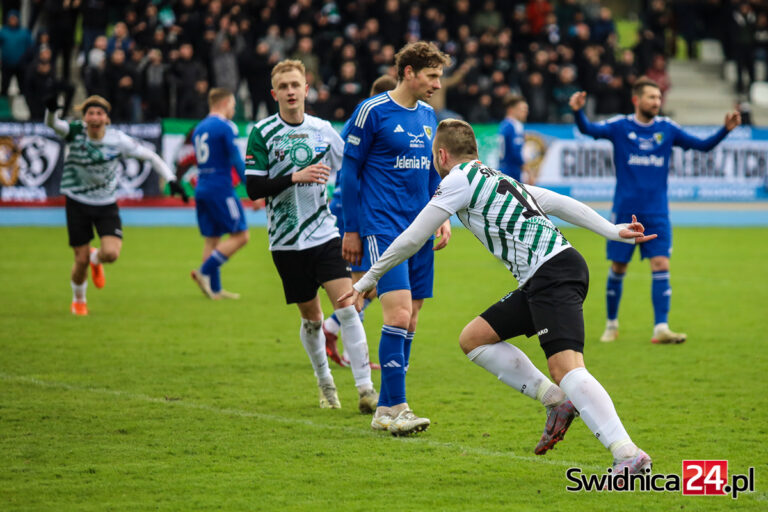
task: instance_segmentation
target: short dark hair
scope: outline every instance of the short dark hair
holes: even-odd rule
[[[382,75],[373,82],[370,92],[370,97],[381,93],[387,91],[394,89],[396,87],[397,83],[395,79],[389,75]]]
[[[401,48],[395,56],[395,64],[397,69],[398,81],[404,80],[405,74],[405,68],[410,65],[415,73],[425,68],[445,66],[450,63],[450,57],[441,51],[432,43],[421,41],[408,44]]]
[[[453,157],[466,157],[474,159],[478,157],[477,143],[474,132],[470,124],[462,120],[449,118],[441,121],[437,127],[435,138],[437,148],[444,147]]]
[[[517,105],[522,102],[527,102],[523,96],[515,94],[512,94],[507,96],[504,100],[503,104],[506,109],[513,108]]]
[[[635,82],[632,87],[632,96],[640,96],[643,94],[645,87],[653,87],[657,89],[661,90],[660,86],[657,83],[646,76],[640,76]]]

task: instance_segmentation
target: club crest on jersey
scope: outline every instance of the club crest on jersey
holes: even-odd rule
[[[427,125],[423,125],[424,132],[429,140],[432,140],[432,127]]]
[[[314,152],[310,146],[301,140],[300,142],[294,142],[294,143],[290,150],[289,156],[293,164],[299,167],[305,166],[309,164],[314,156]]]
[[[657,144],[661,144],[663,140],[664,136],[665,135],[661,132],[657,132],[653,134],[653,137]]]
[[[285,150],[283,149],[276,149],[274,152],[276,159],[281,162],[285,159]]]

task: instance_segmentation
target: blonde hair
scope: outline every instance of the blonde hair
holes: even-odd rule
[[[75,110],[79,112],[84,115],[88,108],[95,106],[103,109],[108,115],[111,110],[111,104],[104,98],[98,95],[92,95],[87,98],[80,104],[75,106]]]
[[[306,73],[305,67],[302,61],[295,59],[286,59],[277,63],[273,68],[271,72],[271,81],[274,88],[275,75],[293,70],[298,70],[303,77]]]
[[[462,120],[448,118],[442,121],[438,124],[435,137],[435,143],[437,148],[443,148],[454,157],[462,157],[466,158],[477,159],[478,155],[477,143],[474,132],[470,124]]]
[[[208,94],[208,102],[209,108],[212,108],[221,101],[231,96],[234,96],[232,92],[225,88],[212,88]]]

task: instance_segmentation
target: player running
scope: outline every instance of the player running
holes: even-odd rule
[[[362,258],[370,266],[388,246],[410,223],[427,202],[439,183],[439,176],[432,166],[430,145],[436,126],[435,112],[426,102],[440,86],[440,78],[449,59],[431,43],[417,42],[408,44],[394,58],[399,80],[395,89],[363,101],[352,114],[350,130],[346,140],[342,170],[342,190],[345,234],[343,244],[344,258],[351,263],[359,266]],[[383,369],[378,407],[370,426],[376,430],[388,430],[399,435],[419,432],[428,428],[430,420],[414,415],[406,400],[405,377],[409,366],[411,349],[420,310],[425,299],[432,297],[434,257],[432,243],[425,243],[411,259],[389,272],[378,284],[378,296],[382,307],[384,323],[379,344],[379,361]],[[441,239],[435,250],[445,247],[450,237],[450,225],[447,220],[436,232]]]
[[[336,341],[341,327],[334,313],[323,322],[323,329],[326,339],[326,352],[331,359],[341,366],[349,366],[349,357],[345,354],[339,355]],[[336,184],[330,204],[330,209],[336,218],[339,232],[344,233],[341,186],[341,172],[336,173]],[[397,83],[395,79],[388,75],[383,75],[374,81],[371,88],[370,97],[394,89]],[[365,265],[351,265],[352,281],[356,283],[369,267]],[[362,301],[360,314],[361,322],[364,318],[364,311],[376,296],[374,291]],[[352,122],[351,118],[344,126],[340,135],[343,141],[348,136]],[[370,364],[372,369],[380,369],[380,365],[372,362]]]
[[[117,202],[117,189],[119,177],[119,158],[133,158],[149,161],[154,169],[168,181],[173,194],[186,195],[169,168],[159,156],[128,135],[109,126],[111,104],[100,96],[92,95],[75,109],[82,113],[82,119],[68,123],[57,116],[59,107],[55,97],[46,99],[45,123],[65,140],[67,147],[61,184],[61,191],[66,197],[66,213],[69,244],[74,250],[74,263],[71,274],[71,287],[74,295],[70,310],[75,315],[88,315],[86,298],[87,278],[87,269],[90,264],[93,283],[98,289],[105,286],[104,263],[113,263],[118,259],[122,244],[122,227]],[[94,225],[101,241],[99,250],[90,246]]]
[[[453,214],[510,270],[520,286],[469,323],[459,337],[460,346],[470,360],[489,371],[506,384],[543,404],[547,411],[546,427],[534,453],[543,454],[561,440],[576,414],[580,414],[587,426],[614,456],[614,473],[628,467],[629,473],[638,473],[651,465],[651,458],[633,443],[623,426],[607,392],[585,367],[583,358],[584,332],[582,305],[588,290],[588,269],[584,260],[546,216],[551,213],[571,223],[585,227],[609,239],[632,244],[652,240],[656,235],[644,236],[642,225],[634,220],[629,224],[613,225],[581,202],[538,187],[526,186],[479,162],[475,137],[470,125],[463,121],[449,119],[439,123],[433,146],[435,166],[443,179],[436,194],[409,227],[388,248],[354,288],[340,298],[346,300],[373,288],[386,272],[418,251],[436,229]],[[529,337],[536,334],[546,355],[549,371],[556,384],[539,371],[520,349],[504,341],[524,334]]]
[[[641,259],[649,258],[652,275],[652,299],[655,323],[651,343],[678,344],[686,341],[687,334],[674,332],[667,326],[671,300],[670,261],[672,249],[672,231],[669,215],[667,191],[670,158],[673,146],[702,151],[709,151],[725,138],[729,132],[741,123],[740,114],[735,111],[727,114],[722,128],[706,139],[700,139],[687,133],[667,117],[659,117],[662,96],[659,86],[648,78],[642,77],[634,83],[632,100],[635,106],[635,114],[616,116],[606,121],[594,124],[589,122],[582,110],[586,100],[586,92],[575,93],[570,99],[570,106],[574,110],[576,123],[580,131],[595,138],[609,139],[613,144],[616,181],[611,220],[618,223],[628,222],[632,214],[636,214],[645,227],[658,235],[657,239],[640,247]],[[618,338],[618,313],[624,277],[634,252],[634,246],[607,241],[607,257],[611,262],[606,290],[607,316],[606,327],[600,341],[611,342]]]
[[[273,98],[277,101],[279,112],[256,123],[249,137],[246,158],[247,191],[251,199],[266,197],[269,245],[275,265],[281,278],[287,304],[297,304],[301,317],[300,338],[313,366],[320,391],[320,407],[325,408],[341,408],[336,389],[326,356],[324,335],[322,330],[323,314],[317,289],[323,285],[333,305],[340,323],[345,349],[351,360],[351,368],[359,395],[358,407],[362,413],[372,413],[379,399],[371,380],[367,342],[364,329],[353,303],[336,300],[351,284],[349,268],[341,255],[341,244],[335,218],[327,206],[326,185],[331,169],[340,167],[344,143],[329,122],[304,113],[305,100],[308,89],[303,62],[296,60],[284,60],[275,65],[271,73]]]
[[[238,132],[237,127],[231,120],[235,112],[235,96],[224,88],[213,88],[208,94],[209,114],[195,129],[192,136],[198,170],[198,177],[195,198],[197,218],[200,231],[204,238],[203,265],[190,273],[206,297],[213,299],[238,299],[240,295],[223,289],[221,284],[220,267],[249,241],[249,236],[243,207],[233,188],[231,170],[233,166],[244,182],[245,164],[235,143]],[[230,235],[225,241],[220,239],[225,233]]]

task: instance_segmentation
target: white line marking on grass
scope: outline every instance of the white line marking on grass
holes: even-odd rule
[[[237,409],[225,408],[219,408],[207,405],[179,400],[169,400],[125,391],[74,385],[62,382],[46,381],[30,377],[7,374],[0,371],[0,378],[6,381],[33,385],[44,388],[83,392],[105,395],[175,407],[204,411],[222,415],[257,419],[297,425],[302,425],[318,429],[341,431],[365,437],[372,437],[381,438],[386,437],[362,427],[348,427],[319,423],[311,420],[267,414]],[[420,444],[448,450],[457,451],[461,454],[468,454],[489,457],[498,457],[540,464],[563,467],[579,467],[583,470],[591,470],[597,472],[604,472],[606,467],[594,465],[585,465],[571,461],[546,459],[541,457],[526,456],[518,455],[512,452],[504,452],[466,446],[454,443],[435,441],[424,437],[392,438],[393,441]]]

